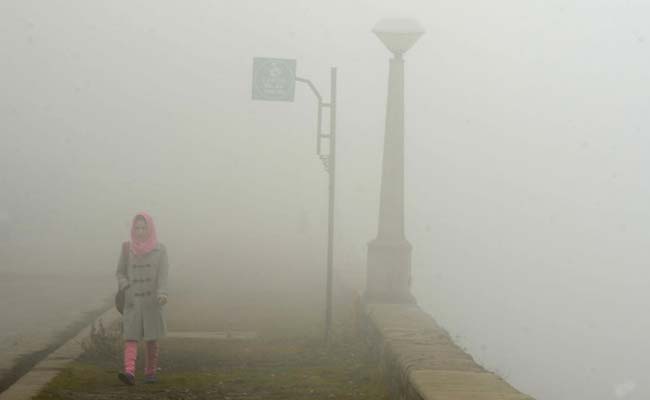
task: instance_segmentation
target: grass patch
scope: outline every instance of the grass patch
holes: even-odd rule
[[[36,399],[41,400],[94,399],[252,399],[388,399],[387,391],[377,367],[368,361],[362,343],[338,343],[327,349],[311,340],[295,341],[237,341],[219,342],[207,340],[188,340],[174,339],[162,341],[160,382],[154,385],[143,385],[139,379],[134,387],[123,386],[116,378],[117,368],[86,361],[76,362],[54,379]]]
[[[190,322],[188,313],[171,313],[170,322],[178,330],[189,325],[195,329],[209,329],[208,324],[254,330],[261,334],[256,340],[166,339],[161,341],[161,352],[159,382],[153,385],[142,384],[143,348],[139,352],[136,386],[124,386],[116,377],[121,361],[121,341],[118,327],[98,327],[86,346],[86,353],[56,378],[37,396],[36,400],[75,400],[90,399],[99,400],[124,399],[157,400],[206,399],[242,400],[269,399],[287,400],[300,399],[321,400],[344,399],[390,399],[379,368],[372,360],[362,339],[355,335],[352,309],[343,302],[339,303],[336,314],[333,341],[326,347],[319,337],[322,330],[317,326],[319,314],[302,302],[303,309],[286,307],[266,308],[264,315],[248,306],[240,306],[237,313],[220,318],[213,309],[210,318],[198,318]],[[192,315],[209,315],[205,313],[196,313]],[[178,315],[189,320],[180,320]]]

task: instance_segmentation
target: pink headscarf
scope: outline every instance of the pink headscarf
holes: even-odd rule
[[[158,243],[155,226],[152,217],[148,213],[144,212],[139,212],[134,218],[132,222],[131,235],[131,245],[130,243],[131,252],[136,255],[143,255],[148,253],[152,251],[156,247]],[[144,241],[140,241],[136,239],[135,232],[135,223],[138,218],[139,215],[144,218],[146,222],[148,236]]]

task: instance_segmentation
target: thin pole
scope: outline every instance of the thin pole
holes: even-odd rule
[[[327,344],[330,340],[332,312],[332,289],[333,267],[333,251],[334,229],[334,213],[336,174],[336,101],[337,79],[337,68],[332,66],[331,71],[330,113],[330,131],[329,135],[330,143],[330,148],[328,164],[329,180],[328,240],[327,259],[327,280],[326,295],[325,340]]]

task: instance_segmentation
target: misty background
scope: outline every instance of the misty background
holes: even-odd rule
[[[338,66],[338,157],[335,268],[350,284],[363,288],[367,243],[376,233],[389,52],[369,31],[383,17],[416,17],[427,32],[406,55],[406,199],[407,237],[413,245],[413,291],[419,302],[481,365],[502,375],[518,389],[539,399],[646,399],[650,397],[650,355],[648,306],[650,229],[650,115],[650,3],[643,1],[568,0],[479,2],[466,0],[201,1],[164,1],[0,0],[0,276],[91,275],[106,283],[107,293],[113,291],[115,266],[133,214],[143,209],[153,214],[161,241],[170,249],[171,279],[224,280],[234,271],[259,283],[307,275],[317,282],[324,278],[327,211],[327,177],[315,153],[315,100],[306,86],[297,84],[295,103],[251,101],[252,57],[296,58],[298,76],[311,79],[328,99],[330,66]]]

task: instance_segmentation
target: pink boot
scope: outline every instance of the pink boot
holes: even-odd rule
[[[124,383],[128,385],[134,385],[135,381],[135,368],[137,356],[137,341],[125,341],[124,352],[124,371],[118,374],[118,378]]]
[[[156,373],[158,365],[159,355],[159,346],[156,340],[146,341],[146,348],[145,371],[145,383],[153,383],[157,382]]]

